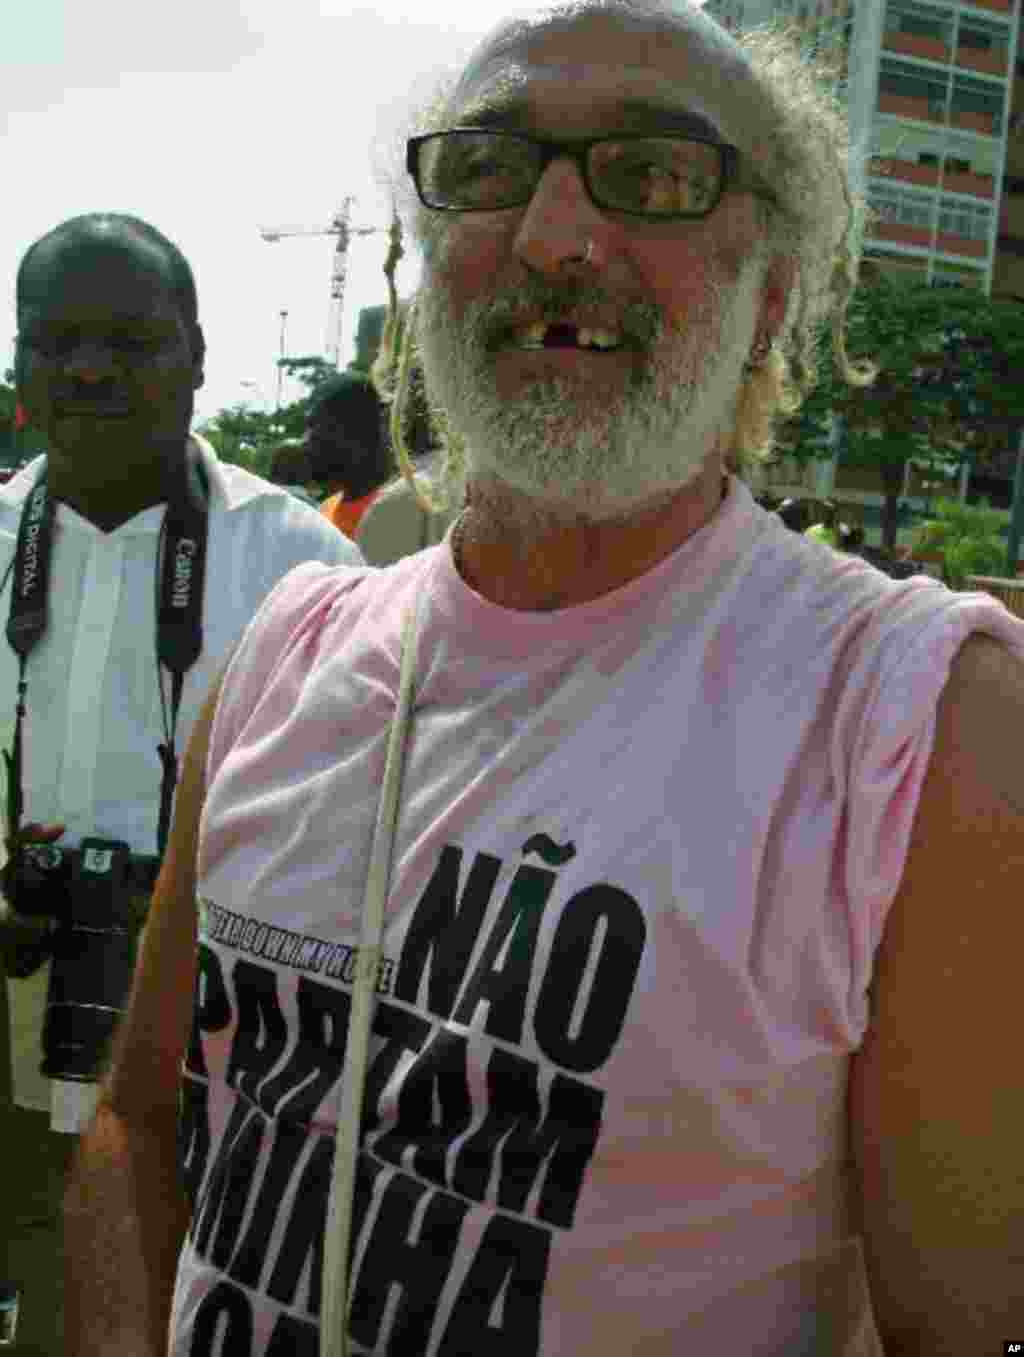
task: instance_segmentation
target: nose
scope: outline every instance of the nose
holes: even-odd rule
[[[531,270],[552,277],[564,272],[565,264],[585,259],[591,244],[587,262],[597,265],[608,255],[610,225],[590,198],[578,166],[569,159],[556,159],[546,167],[520,222],[514,245],[515,252]]]

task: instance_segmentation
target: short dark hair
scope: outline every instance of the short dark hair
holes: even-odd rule
[[[74,217],[60,224],[34,242],[21,258],[16,277],[16,307],[19,320],[25,303],[26,277],[33,258],[43,247],[52,244],[72,243],[78,238],[100,238],[105,235],[113,242],[135,241],[155,249],[165,260],[172,290],[180,309],[198,360],[202,362],[205,355],[205,342],[198,321],[198,300],[193,272],[185,256],[177,246],[152,225],[130,214],[110,212],[94,212]]]
[[[307,419],[312,420],[322,413],[329,413],[338,418],[345,417],[368,425],[378,418],[380,411],[380,399],[368,377],[359,372],[340,371],[320,382],[310,395],[307,410]]]
[[[333,448],[319,448],[314,451],[312,465],[314,478],[321,481],[341,480],[351,498],[360,498],[394,476],[395,464],[384,428],[385,410],[372,383],[360,373],[340,372],[319,385],[311,395],[307,408],[307,424],[312,425],[324,414],[343,425],[346,439]]]

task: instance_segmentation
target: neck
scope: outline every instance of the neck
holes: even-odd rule
[[[705,525],[717,511],[724,494],[720,460],[712,456],[694,481],[670,496],[631,512],[628,517],[608,521],[562,517],[504,486],[473,484],[456,533],[458,540],[457,563],[464,580],[480,595],[499,606],[522,611],[549,611],[581,605],[622,586],[653,568]]]
[[[69,459],[62,458],[59,453],[48,453],[47,468],[49,490],[55,499],[66,504],[82,517],[104,532],[111,532],[145,509],[167,501],[176,475],[184,465],[185,443],[176,455],[163,449],[155,460],[134,463],[129,467],[111,467],[108,478],[83,476]]]

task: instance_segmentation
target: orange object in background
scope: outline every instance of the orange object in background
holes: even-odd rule
[[[359,523],[363,515],[377,497],[380,489],[376,489],[355,500],[346,501],[342,491],[329,496],[321,503],[320,512],[341,531],[354,540]]]

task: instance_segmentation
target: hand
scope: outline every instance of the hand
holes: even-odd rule
[[[52,951],[50,938],[55,926],[53,919],[45,914],[20,914],[10,903],[12,893],[10,878],[14,868],[18,849],[25,843],[52,843],[64,833],[65,826],[30,823],[21,827],[16,837],[8,836],[5,841],[8,858],[0,878],[5,899],[4,906],[0,914],[0,970],[13,978],[26,978],[39,969],[49,957]]]
[[[5,844],[8,858],[14,857],[15,848],[25,843],[51,843],[62,836],[66,828],[63,824],[45,825],[34,822],[22,826],[16,836],[6,835]]]

